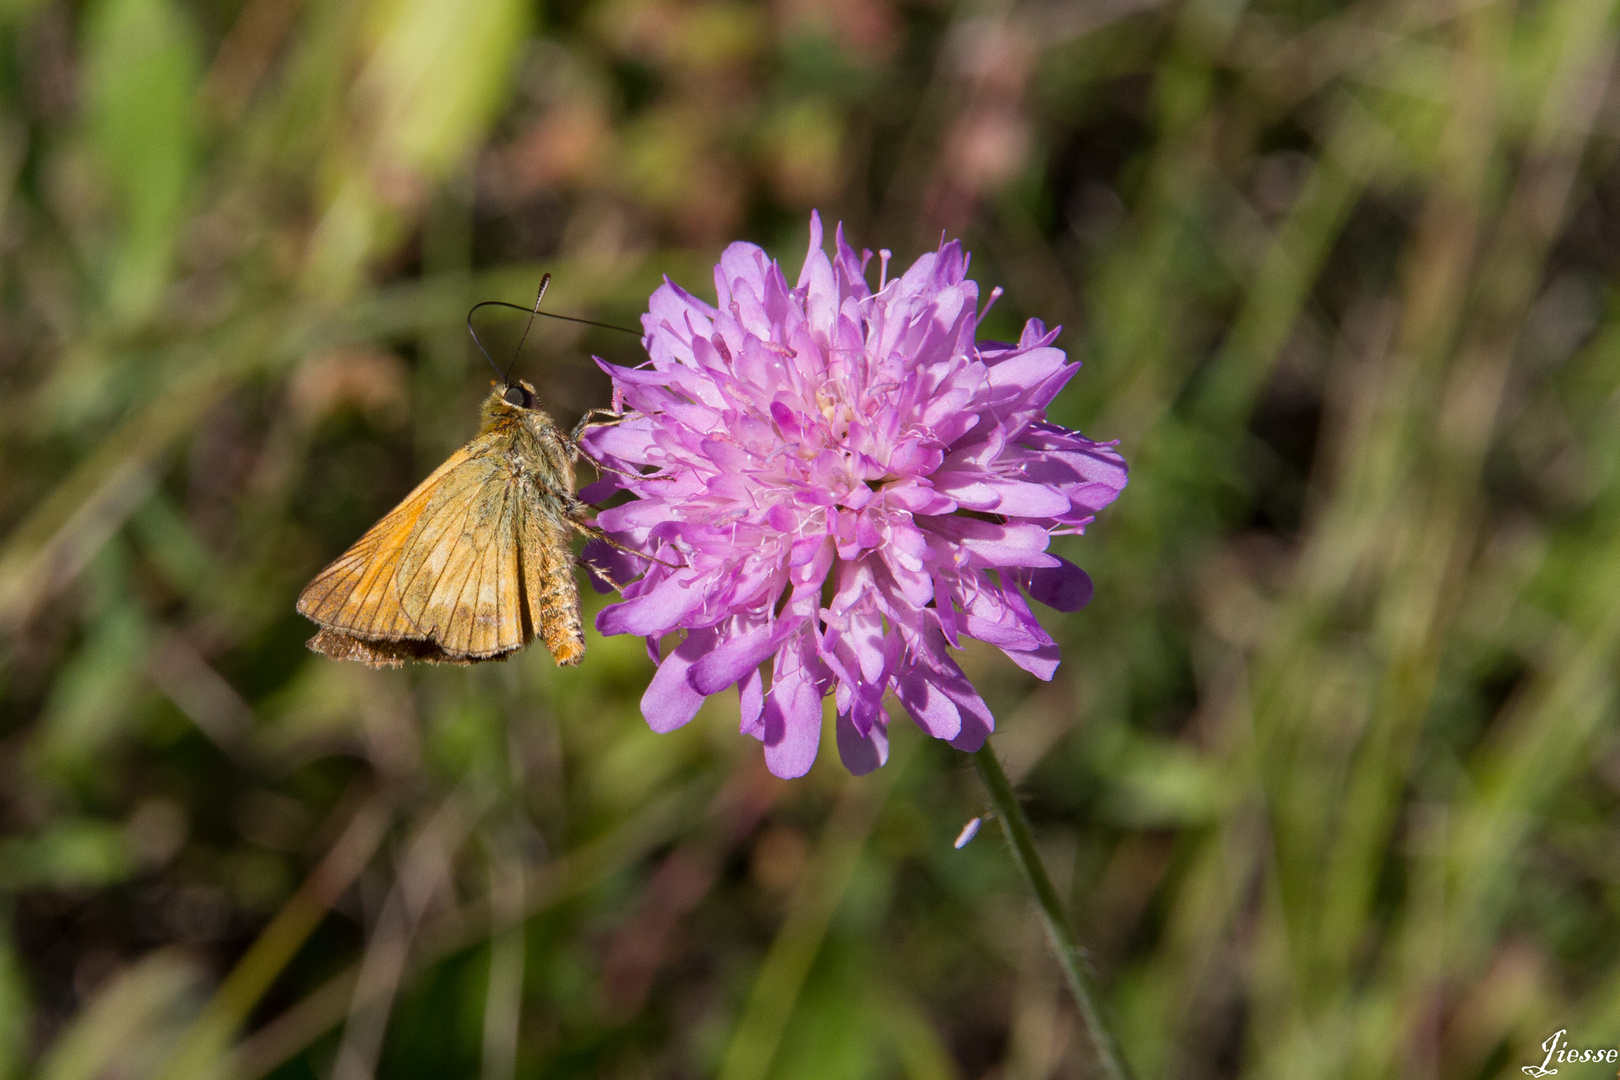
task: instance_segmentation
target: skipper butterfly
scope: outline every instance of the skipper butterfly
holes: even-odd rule
[[[566,435],[538,405],[530,383],[504,381],[483,402],[479,432],[301,591],[296,610],[321,626],[308,647],[329,657],[383,667],[411,661],[465,665],[504,658],[540,636],[558,665],[577,665],[585,650],[571,542],[574,534],[601,537],[588,521],[588,508],[575,497],[579,431]],[[531,320],[550,281],[549,273],[542,281]]]

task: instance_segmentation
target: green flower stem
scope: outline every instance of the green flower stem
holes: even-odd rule
[[[1075,941],[1056,892],[1035,849],[1030,826],[1008,778],[988,742],[972,756],[1008,840],[1015,861],[1032,893],[1050,944],[1080,1012],[1103,1073],[1110,1080],[1131,1080],[1115,1038],[1105,1021],[1099,1005],[1100,997],[1094,980],[1086,968],[1085,957]]]

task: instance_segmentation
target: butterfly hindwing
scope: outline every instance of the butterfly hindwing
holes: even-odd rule
[[[447,483],[418,519],[398,567],[396,587],[403,610],[418,628],[448,653],[475,659],[491,658],[519,648],[525,643],[518,564],[519,482],[512,469],[510,455],[499,451],[473,455]]]

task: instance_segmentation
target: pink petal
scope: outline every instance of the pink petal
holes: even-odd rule
[[[802,288],[807,284],[810,274],[809,262],[812,257],[823,250],[824,236],[823,226],[818,210],[812,208],[809,229],[809,242],[805,265],[797,284],[797,288]]]
[[[847,714],[840,714],[835,723],[835,737],[841,760],[851,774],[856,776],[867,775],[887,762],[889,751],[889,743],[886,731],[881,725],[874,725],[868,735],[863,737]]]
[[[772,264],[767,254],[757,245],[745,242],[734,242],[726,248],[715,271],[715,280],[724,308],[726,299],[735,299],[740,285],[749,285],[754,296],[759,297],[764,291],[767,269]]]
[[[660,663],[641,700],[642,712],[652,730],[661,734],[675,730],[692,720],[706,697],[691,688],[686,674],[693,664],[714,647],[716,635],[712,629],[690,631],[685,640]]]
[[[955,703],[927,678],[924,670],[916,669],[896,681],[897,696],[908,713],[921,729],[933,737],[943,739],[953,739],[962,732],[962,717]]]
[[[747,633],[733,636],[722,642],[692,668],[689,678],[695,691],[705,695],[717,693],[736,683],[775,653],[783,641],[801,624],[802,620],[792,619],[775,624],[762,626]]]
[[[1090,602],[1094,591],[1093,582],[1083,569],[1055,555],[1060,565],[1022,571],[1018,578],[1030,597],[1060,612],[1076,612]]]
[[[682,577],[672,575],[663,579],[647,593],[606,608],[599,613],[596,620],[597,629],[605,635],[628,633],[640,636],[662,634],[678,626],[683,618],[702,604],[704,597],[703,589],[694,584],[688,586],[682,583]]]
[[[961,732],[949,741],[954,748],[970,753],[979,750],[994,729],[994,717],[983,700],[969,685],[966,693],[956,701],[962,716]]]
[[[1053,643],[1028,650],[1002,649],[1003,653],[1018,666],[1043,681],[1050,681],[1060,665],[1061,656],[1057,645]]]
[[[1078,365],[1069,365],[1063,351],[1055,348],[1035,348],[1006,357],[990,368],[988,378],[991,385],[1000,388],[1013,386],[1027,388],[1039,387],[1057,374],[1071,375],[1078,370]]]
[[[992,479],[985,485],[999,498],[993,509],[996,513],[1024,517],[1047,517],[1062,513],[1069,509],[1070,500],[1063,492],[1040,484],[1004,479]]]
[[[739,695],[740,733],[763,739],[764,731],[762,716],[764,698],[763,677],[760,669],[756,668],[742,679],[738,685]]]
[[[772,774],[783,779],[797,778],[808,772],[816,756],[822,725],[822,691],[798,660],[797,650],[788,648],[779,655],[772,687],[766,698],[763,712],[766,765]]]
[[[632,555],[619,550],[600,540],[592,539],[586,544],[579,561],[587,568],[588,579],[594,590],[600,593],[611,592],[615,586],[622,587],[644,572],[646,564]]]

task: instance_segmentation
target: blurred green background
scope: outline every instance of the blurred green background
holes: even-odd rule
[[[708,267],[730,239],[762,242],[797,275],[811,206],[904,265],[946,232],[966,240],[978,281],[1007,289],[984,333],[1009,338],[1028,315],[1067,326],[1060,343],[1087,366],[1055,406],[1055,419],[1122,442],[1133,481],[1088,535],[1061,544],[1098,582],[1090,609],[1047,622],[1066,649],[1057,680],[1038,685],[988,650],[963,660],[1001,717],[997,736],[1140,1078],[1512,1077],[1560,1027],[1579,1048],[1620,1041],[1620,306],[1620,115],[1615,4],[1590,0],[560,0],[2,0],[0,46],[0,1080],[433,1077],[1034,1078],[1088,1076],[1088,1049],[995,828],[960,852],[950,842],[985,802],[966,758],[898,723],[892,763],[852,782],[830,749],[804,781],[770,779],[727,697],[676,735],[650,735],[636,709],[651,668],[639,641],[591,637],[584,665],[559,672],[540,648],[480,669],[378,672],[309,655],[293,601],[302,584],[471,433],[489,380],[460,323],[473,300],[525,301],[548,269],[553,310],[631,324],[662,273],[712,297]],[[635,362],[633,338],[539,325],[519,365],[566,423],[608,395],[588,356]],[[491,348],[511,349],[519,325],[494,313]]]

